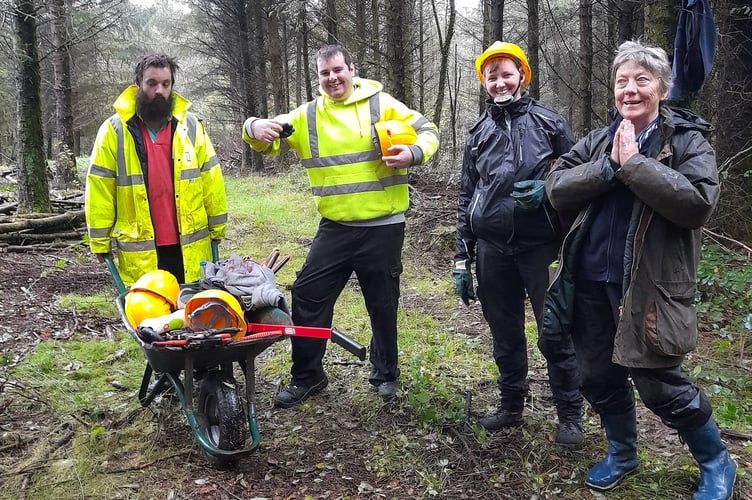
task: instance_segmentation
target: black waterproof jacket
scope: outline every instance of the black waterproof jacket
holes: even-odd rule
[[[659,122],[661,145],[656,159],[636,154],[615,171],[605,159],[611,150],[611,141],[606,129],[593,131],[557,161],[546,181],[546,193],[556,210],[580,212],[562,244],[557,273],[546,297],[542,335],[558,336],[571,330],[579,247],[592,219],[593,201],[609,192],[617,182],[625,184],[634,194],[634,204],[628,230],[624,260],[625,272],[624,293],[614,346],[613,362],[628,367],[657,368],[677,366],[697,344],[697,322],[695,304],[697,266],[700,258],[701,228],[712,214],[720,194],[715,154],[706,137],[712,129],[709,124],[689,111],[661,106]]]
[[[523,211],[514,207],[514,200],[511,196],[516,181],[531,180],[543,180],[554,161],[561,155],[569,151],[574,143],[572,134],[565,120],[555,110],[525,94],[519,100],[502,108],[489,99],[487,109],[469,132],[464,153],[458,211],[458,222],[455,260],[474,259],[476,240],[481,239],[493,242],[497,247],[514,255],[533,246],[558,240],[562,235],[556,213],[546,201],[536,211]]]

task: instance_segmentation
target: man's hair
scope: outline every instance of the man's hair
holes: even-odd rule
[[[646,44],[638,40],[624,41],[618,48],[612,66],[611,76],[612,82],[615,82],[616,72],[621,65],[629,61],[633,61],[646,69],[658,80],[662,94],[667,94],[672,84],[672,69],[667,54],[664,49]]]
[[[327,61],[333,58],[338,54],[342,54],[345,64],[349,67],[353,65],[352,57],[347,49],[340,45],[336,44],[322,46],[318,51],[316,55],[316,61]]]
[[[179,67],[176,61],[166,54],[147,54],[149,55],[142,56],[135,67],[135,81],[136,85],[140,86],[142,82],[144,73],[148,68],[153,67],[162,68],[169,67],[171,75],[171,82],[174,86],[175,80],[175,74]]]

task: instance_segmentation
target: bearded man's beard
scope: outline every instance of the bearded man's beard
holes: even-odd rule
[[[173,96],[172,91],[167,99],[160,96],[156,96],[151,100],[139,88],[136,98],[136,111],[143,121],[150,123],[167,121],[172,116]]]

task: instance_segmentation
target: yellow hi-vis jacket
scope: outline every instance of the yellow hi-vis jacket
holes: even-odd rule
[[[127,285],[132,284],[145,272],[157,269],[155,238],[144,175],[146,158],[144,142],[135,113],[137,86],[131,85],[118,98],[113,106],[116,112],[100,126],[90,159],[85,190],[85,210],[90,248],[93,253],[109,253],[111,238],[116,239],[118,266],[123,282]],[[191,102],[173,92],[173,112],[172,162],[179,237],[183,255],[186,283],[200,279],[200,261],[211,260],[211,240],[220,240],[225,236],[227,219],[225,186],[218,159],[203,126],[193,113],[187,112]]]
[[[407,209],[409,200],[407,169],[391,169],[381,159],[379,149],[375,142],[374,124],[379,121],[399,120],[413,127],[417,134],[417,142],[410,147],[416,165],[424,163],[438,150],[439,136],[437,127],[422,115],[410,109],[390,95],[382,91],[380,82],[355,77],[354,92],[343,102],[334,101],[321,91],[322,96],[286,114],[275,117],[275,121],[291,123],[295,131],[290,137],[268,144],[251,137],[243,126],[243,138],[254,150],[270,155],[277,155],[291,149],[296,152],[307,172],[317,208],[321,216],[334,221],[364,221],[402,213]]]

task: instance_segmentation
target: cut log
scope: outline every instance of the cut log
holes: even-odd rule
[[[38,218],[39,214],[29,214],[33,216],[26,218],[16,217],[16,222],[0,224],[0,234],[12,233],[30,229],[39,232],[47,232],[62,229],[74,229],[85,225],[85,217],[83,209],[60,214],[47,214],[43,218]]]

